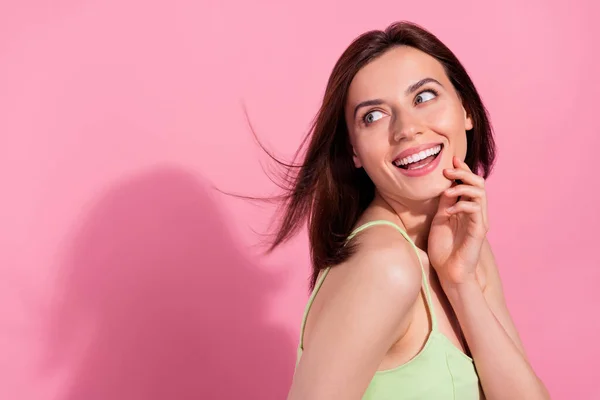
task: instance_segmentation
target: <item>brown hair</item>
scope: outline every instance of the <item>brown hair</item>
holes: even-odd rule
[[[269,250],[271,251],[294,235],[307,220],[312,265],[313,269],[309,288],[314,287],[319,271],[329,266],[334,266],[343,262],[354,252],[353,245],[344,245],[358,219],[374,198],[375,190],[374,185],[363,169],[353,166],[352,151],[344,115],[344,108],[350,84],[358,71],[367,64],[394,46],[409,46],[425,52],[439,61],[462,101],[473,122],[473,129],[467,131],[467,151],[465,161],[473,171],[478,171],[485,179],[490,174],[495,156],[495,145],[487,112],[473,83],[465,69],[454,54],[435,36],[416,24],[402,21],[394,23],[382,31],[378,30],[369,31],[356,38],[343,53],[335,65],[328,81],[322,104],[308,134],[296,154],[296,160],[306,146],[302,162],[298,164],[286,164],[274,158],[286,170],[280,187],[285,191],[279,199],[283,201],[283,213]]]

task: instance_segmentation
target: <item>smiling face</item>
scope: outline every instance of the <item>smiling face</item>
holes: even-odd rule
[[[354,153],[354,163],[357,168],[363,167],[382,196],[398,201],[407,200],[425,200],[437,197],[452,184],[443,174],[443,168],[452,168],[452,157],[455,155],[464,161],[467,149],[466,130],[472,129],[472,122],[442,66],[436,59],[421,51],[411,47],[402,46],[391,49],[362,68],[355,76],[350,86],[345,107],[345,116]]]

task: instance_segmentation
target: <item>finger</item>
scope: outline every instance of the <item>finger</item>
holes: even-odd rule
[[[464,183],[482,188],[485,186],[485,180],[480,176],[475,174],[470,171],[462,169],[445,169],[444,173],[447,178],[453,180],[460,180]]]
[[[478,203],[470,201],[461,200],[456,203],[452,206],[445,210],[450,214],[456,214],[462,212],[469,214],[475,214],[481,212],[481,205]]]
[[[489,232],[489,227],[487,213],[484,206],[479,203],[470,201],[460,200],[453,206],[446,209],[447,214],[450,216],[458,214],[463,213],[467,215],[471,218],[474,223],[482,228],[484,232]]]
[[[461,184],[462,185],[455,186],[446,190],[445,192],[448,196],[453,197],[464,196],[474,200],[482,202],[485,201],[486,193],[484,189],[479,187],[469,185]]]
[[[461,200],[451,207],[447,208],[446,211],[450,216],[455,215],[461,213],[467,214],[471,219],[477,226],[481,226],[484,230],[488,230],[483,220],[482,208],[480,204],[475,202]]]
[[[487,203],[487,197],[485,189],[473,186],[467,185],[462,184],[462,185],[455,186],[448,189],[445,192],[446,195],[453,198],[458,197],[462,200],[469,201],[469,200],[474,201],[479,203],[481,207],[483,222],[487,230],[488,226]]]
[[[464,169],[470,172],[472,172],[470,168],[466,162],[455,156],[454,157],[454,163],[453,163],[455,167],[460,169]]]
[[[457,201],[457,199],[453,196],[448,195],[446,192],[443,192],[439,201],[438,210],[438,212],[446,209],[454,205]]]

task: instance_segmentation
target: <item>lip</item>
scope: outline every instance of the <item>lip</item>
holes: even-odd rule
[[[416,169],[405,169],[394,166],[400,172],[404,175],[410,177],[420,177],[428,174],[433,171],[437,168],[441,161],[441,157],[444,150],[444,145],[441,150],[433,161],[423,167]],[[429,148],[427,147],[423,147],[422,150]]]
[[[394,163],[399,160],[409,156],[434,147],[440,145],[442,146],[442,151],[443,149],[443,143],[439,142],[441,143],[433,143],[425,144],[413,147],[409,149],[405,150],[400,153],[393,159],[392,163]]]

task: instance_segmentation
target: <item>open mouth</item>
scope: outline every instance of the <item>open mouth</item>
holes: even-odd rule
[[[439,144],[431,148],[398,160],[394,161],[393,164],[397,167],[401,169],[410,170],[414,170],[422,168],[426,166],[432,162],[438,157],[441,152],[443,148],[443,144]]]

